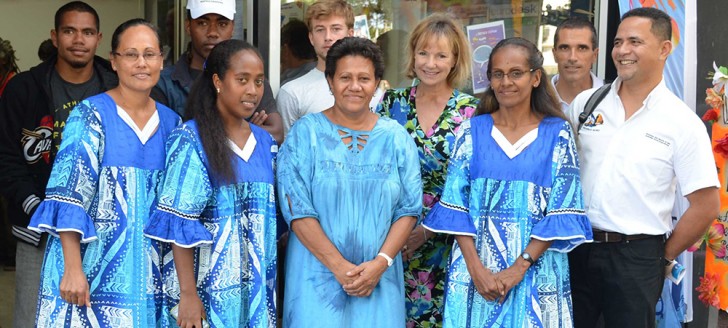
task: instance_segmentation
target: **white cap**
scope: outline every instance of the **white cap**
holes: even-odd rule
[[[186,9],[190,10],[190,12],[192,19],[196,19],[204,15],[212,13],[213,14],[218,14],[228,19],[233,20],[236,11],[235,6],[235,0],[188,0]]]

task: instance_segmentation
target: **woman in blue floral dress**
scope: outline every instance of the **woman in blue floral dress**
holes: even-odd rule
[[[408,43],[408,77],[419,79],[419,84],[413,87],[387,90],[378,108],[380,115],[392,118],[404,126],[418,147],[423,185],[423,217],[439,199],[445,182],[446,165],[456,133],[461,123],[473,116],[478,99],[455,89],[466,80],[470,71],[470,50],[461,26],[445,15],[435,13],[421,22],[413,31]],[[442,323],[442,310],[447,263],[453,239],[445,234],[435,234],[417,225],[412,231],[402,252],[405,263],[405,293],[407,317],[407,327],[439,327]]]

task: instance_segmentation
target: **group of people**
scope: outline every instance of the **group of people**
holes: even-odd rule
[[[500,41],[490,55],[486,73],[491,85],[480,99],[459,90],[470,76],[471,51],[461,25],[446,15],[434,14],[421,21],[409,35],[403,73],[418,82],[412,87],[379,91],[385,65],[380,48],[369,40],[353,37],[353,10],[344,0],[319,0],[307,8],[305,23],[317,59],[308,72],[284,84],[275,100],[266,81],[262,56],[252,45],[232,38],[234,2],[188,1],[185,25],[192,44],[176,65],[163,69],[162,49],[156,28],[143,19],[130,19],[113,31],[109,61],[93,56],[101,37],[96,10],[81,1],[70,2],[57,11],[51,37],[58,53],[40,65],[11,79],[1,99],[0,188],[10,200],[18,244],[16,327],[121,327],[276,327],[281,317],[283,327],[593,327],[601,315],[607,327],[652,327],[667,264],[701,235],[718,212],[717,180],[708,138],[698,118],[662,83],[662,68],[671,48],[671,18],[657,9],[641,8],[624,14],[611,53],[619,74],[605,98],[580,118],[591,95],[603,82],[589,72],[597,53],[595,29],[588,22],[569,19],[557,29],[554,48],[560,74],[548,80],[541,53],[533,43],[517,36]],[[668,223],[677,184],[691,204],[675,228]],[[277,272],[278,240],[287,240],[285,270]],[[276,285],[284,283],[282,305],[276,299]]]

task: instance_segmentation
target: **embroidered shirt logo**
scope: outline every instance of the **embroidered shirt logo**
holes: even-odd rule
[[[671,143],[663,139],[649,133],[646,133],[645,136],[646,137],[659,143],[669,147]]]
[[[584,124],[585,127],[594,127],[598,125],[603,125],[604,121],[602,114],[596,114],[598,115],[591,114],[587,120]]]
[[[33,131],[23,129],[21,133],[22,134],[21,143],[24,156],[28,164],[32,164],[38,162],[41,158],[48,164],[50,164],[50,153],[52,146],[53,124],[53,118],[49,115],[42,118],[39,126]]]

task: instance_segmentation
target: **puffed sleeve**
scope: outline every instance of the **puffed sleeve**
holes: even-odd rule
[[[212,243],[212,235],[205,227],[199,218],[212,196],[212,187],[207,169],[203,161],[202,155],[198,149],[199,141],[196,134],[190,125],[184,124],[173,131],[168,140],[166,146],[167,151],[165,171],[158,195],[157,204],[144,231],[145,236],[154,239],[175,244],[181,247],[189,248]]]
[[[423,226],[429,230],[440,233],[446,233],[450,234],[476,236],[477,232],[469,211],[470,183],[470,163],[473,151],[470,121],[465,121],[460,125],[448,163],[446,181],[440,201],[434,205],[423,222]]]
[[[313,178],[313,170],[315,150],[313,131],[309,120],[302,119],[290,131],[278,154],[277,161],[277,181],[279,202],[282,213],[286,222],[290,226],[292,220],[309,217],[318,219],[318,214],[313,206],[311,190],[311,185]]]
[[[56,236],[61,232],[73,231],[78,232],[82,243],[87,243],[97,239],[93,221],[88,212],[97,196],[100,170],[100,160],[103,156],[104,133],[99,112],[95,108],[95,104],[88,100],[84,100],[75,107],[67,119],[60,148],[53,166],[46,190],[46,198],[40,205],[31,219],[29,229],[40,232],[47,232]]]
[[[418,151],[413,140],[402,127],[397,124],[398,132],[396,136],[395,144],[398,145],[398,151],[397,164],[401,187],[401,193],[395,209],[392,222],[396,221],[403,216],[408,216],[415,217],[419,221],[421,220],[420,215],[422,212],[422,191],[423,187],[421,179],[420,164]]]
[[[582,243],[592,241],[592,232],[590,223],[585,213],[583,195],[581,187],[578,158],[571,126],[565,121],[558,133],[558,139],[554,148],[551,172],[553,183],[547,205],[545,217],[535,224],[531,233],[532,238],[545,241],[552,241],[550,250],[562,252],[568,252]]]

